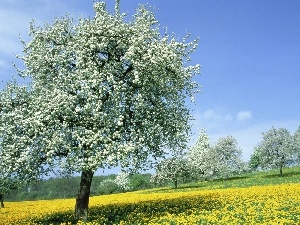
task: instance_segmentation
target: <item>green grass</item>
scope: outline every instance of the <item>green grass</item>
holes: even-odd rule
[[[105,217],[105,224],[118,224],[120,220],[129,221],[127,224],[134,224],[130,222],[136,219],[143,215],[140,219],[145,217],[150,219],[154,216],[165,215],[167,212],[170,213],[178,214],[186,212],[201,205],[202,208],[208,206],[207,211],[217,208],[222,204],[222,202],[206,200],[207,194],[206,197],[198,196],[184,197],[184,200],[177,198],[139,202],[135,203],[121,204],[113,204],[94,206],[90,208],[89,213],[90,211],[89,219],[92,221],[103,221],[98,224],[104,224],[103,219]],[[234,176],[228,179],[221,179],[210,181],[203,181],[181,184],[178,189],[174,189],[172,186],[163,188],[151,189],[139,192],[153,194],[151,193],[164,192],[168,193],[175,192],[187,192],[195,190],[208,190],[234,188],[245,188],[253,186],[259,186],[274,185],[300,182],[300,167],[295,167],[291,168],[285,168],[283,172],[283,176],[280,176],[278,170],[262,171],[258,172],[246,173]],[[54,213],[45,217],[35,219],[31,219],[39,224],[59,224],[65,221],[71,221],[74,225],[76,221],[72,216],[74,211],[70,211],[66,212],[62,212]],[[283,208],[284,211],[291,210],[288,208]],[[297,217],[294,221],[298,221]]]
[[[253,172],[240,174],[227,179],[219,179],[211,181],[205,181],[193,182],[185,184],[180,184],[176,190],[172,186],[161,189],[153,190],[147,190],[147,192],[169,192],[171,188],[174,191],[189,191],[192,189],[199,189],[208,190],[215,189],[238,188],[244,188],[254,186],[261,186],[281,184],[288,183],[300,183],[300,167],[292,167],[290,168],[283,168],[283,176],[280,175],[278,170],[274,170]]]

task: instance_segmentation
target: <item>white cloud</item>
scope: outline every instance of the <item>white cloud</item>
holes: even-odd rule
[[[241,111],[237,113],[237,117],[236,117],[238,121],[243,121],[247,120],[252,119],[252,112],[250,111]]]
[[[232,122],[233,118],[230,113],[219,113],[212,109],[208,109],[202,112],[197,111],[194,115],[196,127],[194,131],[196,133],[200,132],[199,131],[199,129],[204,128],[208,130],[218,130],[222,129]]]
[[[208,109],[202,113],[198,113],[198,115],[197,116],[202,118],[206,120],[215,121],[229,121],[233,119],[231,115],[229,114],[220,114],[211,109]]]

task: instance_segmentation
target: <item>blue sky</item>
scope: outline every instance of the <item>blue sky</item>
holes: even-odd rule
[[[289,129],[292,134],[300,124],[300,13],[300,1],[294,0],[253,0],[249,1],[229,0],[203,0],[199,1],[191,0],[171,0],[121,0],[121,12],[127,12],[131,15],[139,3],[147,3],[154,8],[161,27],[168,27],[168,31],[176,33],[179,37],[183,37],[188,32],[192,33],[191,40],[200,37],[198,51],[192,55],[192,62],[202,64],[201,75],[195,79],[202,87],[203,93],[197,94],[193,112],[195,119],[193,130],[196,134],[192,138],[191,144],[196,140],[199,128],[206,128],[212,142],[216,142],[218,138],[233,134],[243,151],[244,160],[248,160],[254,146],[261,140],[261,133],[273,127],[277,128],[282,127]],[[53,18],[63,16],[67,12],[76,18],[94,16],[91,0],[2,0],[0,7],[0,78],[2,87],[15,71],[11,63],[16,61],[14,54],[20,54],[23,49],[18,37],[19,33],[23,39],[28,40],[27,34],[29,23],[33,18],[37,23],[51,22]],[[114,0],[106,0],[108,7],[112,12],[114,5]]]

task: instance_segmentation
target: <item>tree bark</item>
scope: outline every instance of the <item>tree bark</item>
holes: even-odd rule
[[[4,203],[3,194],[0,194],[0,208],[4,208]]]
[[[283,169],[282,168],[284,167],[280,166],[280,176],[283,176]]]
[[[88,208],[89,202],[90,190],[94,172],[92,171],[82,171],[80,185],[76,200],[75,211],[75,218],[79,220],[80,219],[81,219],[85,222],[87,221],[88,217]]]

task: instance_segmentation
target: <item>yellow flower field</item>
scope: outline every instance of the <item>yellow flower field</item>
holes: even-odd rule
[[[281,184],[283,185],[265,186],[257,186],[246,188],[236,188],[211,190],[183,189],[175,191],[173,190],[157,190],[146,192],[134,192],[101,196],[91,197],[90,202],[90,217],[92,222],[87,223],[88,225],[99,224],[148,224],[152,225],[159,224],[237,224],[300,224],[300,184]],[[14,203],[7,202],[4,208],[0,210],[0,224],[6,225],[13,224],[71,224],[75,200],[69,199],[67,200],[31,201],[18,202]],[[83,224],[81,221],[76,224]]]

